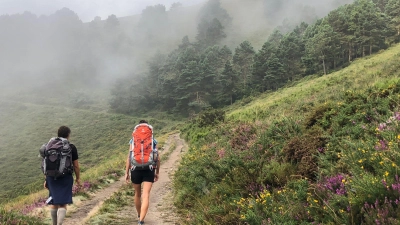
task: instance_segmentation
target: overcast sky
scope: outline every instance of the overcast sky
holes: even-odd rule
[[[185,6],[197,4],[206,0],[0,0],[0,15],[22,13],[25,11],[29,11],[37,15],[49,15],[62,8],[66,7],[76,12],[82,21],[85,22],[91,21],[95,16],[99,16],[103,19],[106,19],[109,15],[114,14],[118,17],[121,17],[131,15],[140,14],[145,7],[149,5],[163,4],[169,9],[170,5],[175,2],[180,2]]]

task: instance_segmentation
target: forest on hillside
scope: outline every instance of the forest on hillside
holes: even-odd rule
[[[256,50],[248,40],[242,42],[234,50],[223,44],[232,21],[232,17],[222,6],[218,0],[209,0],[200,11],[196,37],[192,40],[185,36],[175,50],[167,54],[158,54],[151,59],[148,64],[148,72],[138,78],[138,82],[132,83],[132,77],[127,77],[119,80],[112,92],[113,98],[110,105],[118,112],[125,113],[143,112],[151,110],[157,110],[188,115],[193,114],[210,107],[217,108],[229,105],[242,98],[264,92],[276,90],[289,82],[311,74],[326,74],[344,67],[358,58],[365,57],[388,47],[400,41],[400,2],[396,0],[358,0],[351,4],[344,5],[330,12],[327,16],[310,23],[300,22],[292,30],[290,25],[284,24],[276,28],[269,36],[260,50]],[[278,6],[279,1],[270,1]]]
[[[92,21],[84,23],[72,9],[63,8],[50,15],[36,15],[30,12],[8,15],[0,15],[0,83],[2,95],[7,98],[15,98],[15,93],[24,92],[31,96],[57,97],[66,100],[59,88],[67,87],[76,90],[83,90],[78,96],[67,96],[85,105],[91,101],[84,93],[86,89],[103,89],[108,92],[109,86],[118,80],[116,88],[130,92],[128,87],[118,87],[119,83],[124,82],[124,77],[133,87],[145,79],[153,79],[153,69],[147,65],[158,63],[156,58],[171,55],[179,56],[186,47],[176,50],[184,39],[194,51],[194,60],[187,58],[186,61],[198,61],[200,56],[206,54],[207,48],[215,45],[222,49],[231,51],[244,40],[248,40],[258,50],[274,28],[279,25],[279,30],[284,33],[293,28],[296,21],[315,22],[316,18],[324,16],[331,10],[353,0],[331,0],[322,4],[312,0],[303,1],[295,0],[280,1],[274,0],[257,0],[249,1],[227,0],[211,0],[199,5],[187,7],[177,1],[168,8],[162,4],[145,7],[140,15],[129,16],[120,18],[115,15],[110,15],[106,18],[95,17]],[[115,98],[111,100],[121,105],[116,112],[130,113],[136,110],[131,107],[137,106],[137,98],[154,99],[153,87],[166,88],[167,84],[163,80],[162,87],[158,81],[147,86],[146,94],[136,92],[127,94],[113,92]],[[213,35],[218,37],[203,36],[215,31],[222,33]],[[58,82],[69,84],[54,88]],[[164,107],[157,103],[155,107],[159,109]],[[201,26],[203,34],[197,33]],[[209,30],[213,25],[218,30]],[[178,68],[177,74],[181,73],[182,68]],[[221,73],[220,65],[217,74]],[[200,94],[199,99],[204,97]],[[239,98],[240,94],[233,99]],[[201,46],[196,44],[202,42]]]

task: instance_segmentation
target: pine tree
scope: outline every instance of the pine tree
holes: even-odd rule
[[[260,92],[264,92],[266,87],[264,83],[265,74],[266,74],[268,67],[266,62],[268,61],[272,54],[278,54],[278,49],[280,45],[281,41],[283,37],[279,30],[275,30],[269,37],[267,41],[263,45],[261,49],[254,56],[254,62],[252,68],[252,74],[250,83],[253,88],[254,89]]]
[[[296,76],[300,76],[303,75],[304,71],[303,67],[302,58],[305,52],[305,44],[302,36],[303,36],[304,31],[302,32],[301,30],[306,30],[303,28],[297,27],[294,31],[287,34],[283,37],[281,41],[276,55],[280,58],[284,68],[285,68],[285,77],[281,78],[287,81],[292,79]]]
[[[200,46],[200,47],[204,47],[211,46],[218,44],[222,39],[226,37],[226,35],[224,31],[224,28],[218,19],[214,18],[210,23],[206,20],[202,20],[198,26],[198,33],[196,37],[197,40]]]
[[[232,104],[235,100],[235,98],[238,93],[237,85],[238,83],[238,78],[236,73],[234,72],[232,64],[230,60],[227,60],[225,64],[224,69],[221,74],[219,81],[221,84],[221,88],[217,95],[217,99],[219,103],[223,105]]]
[[[382,12],[384,12],[387,4],[389,0],[373,0],[373,1],[380,10]]]
[[[220,0],[208,0],[208,1],[202,8],[199,13],[198,17],[200,22],[204,21],[209,22],[214,21],[212,20],[216,19],[220,22],[222,26],[227,27],[231,25],[232,19],[228,13],[224,8],[222,8]]]
[[[263,79],[263,83],[267,91],[268,90],[273,90],[277,89],[280,84],[282,84],[286,83],[285,76],[284,77],[285,73],[284,66],[280,61],[276,54],[272,54],[266,62],[267,70]]]
[[[249,86],[251,83],[251,79],[252,67],[254,60],[255,51],[250,42],[246,41],[243,41],[235,50],[235,52],[233,56],[233,61],[235,73],[237,73],[239,77],[241,85],[240,90],[243,95],[247,94],[249,90]]]
[[[389,0],[385,8],[385,12],[389,19],[390,26],[392,29],[396,31],[397,37],[397,41],[400,41],[400,1],[398,0]]]
[[[317,33],[311,38],[307,40],[306,47],[306,51],[309,58],[314,58],[322,63],[323,72],[326,76],[328,68],[328,60],[332,60],[335,56],[336,51],[337,52],[339,40],[338,35],[329,24],[324,21],[321,25],[317,26]]]

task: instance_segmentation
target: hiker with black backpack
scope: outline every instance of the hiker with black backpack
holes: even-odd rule
[[[72,173],[75,173],[76,186],[80,186],[80,170],[78,160],[78,155],[77,148],[69,142],[71,131],[67,126],[61,126],[58,130],[58,136],[50,139],[48,143],[44,144],[40,149],[40,154],[42,157],[42,171],[46,177],[44,184],[43,186],[49,190],[49,197],[46,202],[50,207],[50,212],[53,225],[62,225],[64,219],[66,215],[67,208],[67,204],[72,204],[72,197],[73,177]]]
[[[144,220],[149,207],[149,203],[150,193],[153,183],[157,181],[159,178],[160,161],[156,146],[157,142],[153,136],[153,127],[144,120],[141,120],[138,125],[134,128],[130,142],[129,153],[126,162],[126,173],[125,178],[127,183],[132,182],[135,190],[135,205],[138,215],[138,224],[140,225],[144,224]],[[143,191],[142,188],[142,183],[143,185]]]

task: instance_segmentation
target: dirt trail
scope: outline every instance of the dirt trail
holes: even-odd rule
[[[109,198],[114,192],[118,191],[121,186],[126,182],[123,176],[119,180],[107,187],[95,193],[95,194],[91,199],[83,201],[75,207],[74,205],[73,213],[69,214],[65,220],[63,224],[66,225],[72,225],[85,224],[86,221],[97,212],[105,200]]]
[[[177,224],[176,218],[172,202],[172,188],[171,177],[175,171],[182,153],[188,148],[184,141],[180,139],[179,134],[172,134],[167,141],[165,145],[164,150],[160,153],[161,157],[165,154],[170,154],[167,160],[161,163],[160,177],[158,182],[154,183],[150,197],[150,205],[148,213],[145,219],[145,225],[158,225],[162,224],[169,225]],[[95,193],[93,198],[83,201],[75,207],[63,224],[66,225],[83,225],[96,213],[106,199],[108,199],[111,195],[119,190],[125,182],[124,177],[121,177],[118,181],[103,189]],[[133,203],[131,205],[120,210],[119,214],[125,214],[125,216],[132,219],[129,224],[134,224],[137,222],[136,211]],[[174,147],[174,149],[170,149],[170,147]]]
[[[159,224],[170,225],[177,224],[176,217],[174,213],[172,199],[172,184],[171,179],[178,165],[182,153],[187,150],[187,146],[184,141],[180,139],[179,134],[171,135],[170,140],[174,142],[176,147],[173,149],[171,154],[168,159],[164,162],[162,162],[160,173],[159,181],[154,184],[151,192],[150,199],[150,205],[148,213],[145,219],[145,224],[148,225],[161,225]]]

